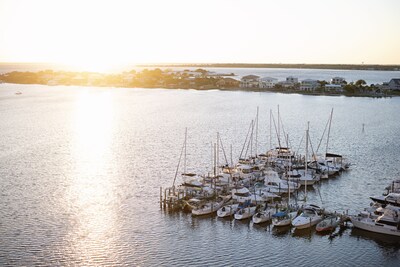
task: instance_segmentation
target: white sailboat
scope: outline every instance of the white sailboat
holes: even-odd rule
[[[256,212],[252,217],[252,222],[256,224],[258,224],[266,222],[271,220],[272,219],[272,215],[275,213],[276,209],[274,208],[267,208],[261,211]]]
[[[221,218],[230,216],[234,215],[237,210],[238,210],[239,204],[229,204],[231,205],[226,205],[217,210],[217,216]]]
[[[321,209],[317,206],[313,205],[309,205],[304,208],[304,209],[302,213],[292,221],[292,226],[296,228],[297,229],[305,229],[313,226],[319,223],[323,219],[321,215],[320,214]]]

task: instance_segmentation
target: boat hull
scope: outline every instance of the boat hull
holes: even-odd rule
[[[297,229],[304,229],[309,228],[319,223],[323,219],[319,216],[317,216],[315,217],[310,219],[308,218],[299,218],[299,217],[292,221],[292,226],[296,228]]]
[[[357,228],[372,232],[384,234],[398,236],[400,236],[400,229],[396,228],[395,226],[391,226],[375,222],[376,221],[370,218],[365,218],[357,216],[352,216],[354,217],[350,217],[352,224]]]

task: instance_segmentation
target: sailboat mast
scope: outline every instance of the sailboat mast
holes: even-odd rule
[[[217,165],[216,161],[216,157],[217,151],[216,153],[217,149],[217,144],[214,143],[214,179],[216,176],[216,163]]]
[[[290,161],[288,161],[288,166],[286,174],[287,175],[286,180],[287,178],[288,188],[288,205],[287,205],[289,209],[290,197],[290,191],[291,187],[290,189],[289,177],[288,172],[290,173],[291,169],[291,155],[292,154],[288,153],[288,159],[290,156]],[[289,148],[288,142],[289,138],[289,134],[287,134],[287,147]]]
[[[216,172],[218,171],[219,161],[219,138],[220,140],[219,136],[219,132],[217,132],[217,136],[216,151]],[[215,175],[216,177],[216,174]]]
[[[307,180],[306,175],[307,177],[308,163],[308,147],[309,131],[309,121],[308,124],[306,132],[306,144],[305,165],[305,179],[306,177],[305,182],[305,198],[307,198]]]
[[[270,151],[272,148],[272,111],[270,108],[270,139],[269,137],[270,141]]]
[[[331,125],[333,114],[333,109],[332,107],[331,114],[329,123],[328,132],[327,140],[326,149],[325,157],[326,159],[326,155],[328,152],[328,148],[330,133]]]
[[[277,108],[278,108],[278,141],[280,144],[280,119],[279,104]]]
[[[258,152],[257,154],[258,150],[257,152],[258,142],[258,121],[259,111],[259,107],[257,107],[256,123],[256,130],[255,145],[255,155],[257,158]]]
[[[186,159],[187,153],[187,126],[185,129],[185,134],[184,149],[184,174],[186,174],[187,158]]]
[[[254,120],[252,120],[251,123],[252,126],[251,127],[250,143],[250,157],[252,157],[253,153],[252,155],[253,149],[253,141],[254,125]]]

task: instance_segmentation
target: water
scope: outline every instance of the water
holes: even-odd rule
[[[334,111],[329,147],[331,152],[344,154],[354,164],[351,170],[308,189],[310,202],[321,205],[331,210],[354,213],[370,204],[368,196],[381,194],[390,181],[400,176],[398,163],[400,122],[400,98],[363,98],[291,95],[270,93],[148,89],[119,89],[78,87],[0,84],[0,266],[52,266],[63,265],[104,266],[236,266],[285,265],[396,266],[400,261],[400,239],[349,228],[332,239],[306,230],[299,232],[288,229],[278,232],[272,228],[213,217],[197,218],[185,213],[169,213],[159,208],[159,187],[171,186],[184,137],[185,127],[188,127],[188,171],[206,173],[211,170],[211,144],[219,132],[226,148],[232,144],[234,158],[238,157],[250,123],[259,105],[259,152],[269,148],[269,110],[276,112],[278,103],[285,129],[295,150],[304,151],[300,142],[309,121],[313,148],[317,147],[332,107]]]

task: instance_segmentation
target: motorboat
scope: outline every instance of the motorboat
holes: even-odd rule
[[[350,216],[350,219],[354,226],[354,227],[362,229],[367,231],[396,236],[400,236],[400,219],[399,221],[400,208],[395,206],[388,205],[384,209],[384,213],[376,218],[373,216],[366,215],[361,213],[355,216]]]
[[[314,170],[307,170],[307,171],[303,169],[297,169],[289,171],[288,171],[284,177],[283,175],[283,179],[287,179],[290,181],[299,183],[301,185],[312,185],[319,181],[320,179],[320,175],[316,174]]]
[[[240,202],[242,203],[247,201],[251,201],[252,197],[250,196],[252,195],[249,190],[249,189],[245,187],[240,187],[242,188],[235,188],[231,190],[232,198],[235,201]]]
[[[335,215],[332,215],[327,217],[317,224],[316,229],[317,232],[325,232],[332,231],[338,226],[340,222],[340,218],[339,217]]]
[[[370,197],[372,200],[381,204],[389,204],[395,206],[400,206],[400,193],[389,193],[388,195],[384,196]]]
[[[265,173],[264,177],[264,184],[268,190],[267,191],[272,193],[279,194],[288,193],[292,193],[298,189],[300,188],[300,184],[296,182],[293,182],[288,180],[284,180],[280,179],[278,173],[275,171],[271,170],[267,170]]]
[[[296,211],[291,212],[285,211],[281,211],[272,215],[272,222],[273,226],[280,227],[287,226],[291,225],[292,222],[295,217],[297,216],[298,212]]]
[[[303,210],[303,212],[297,217],[292,221],[292,226],[293,226],[297,229],[305,229],[313,226],[317,224],[322,221],[322,216],[320,215],[322,210],[321,208],[315,205],[307,205]]]

